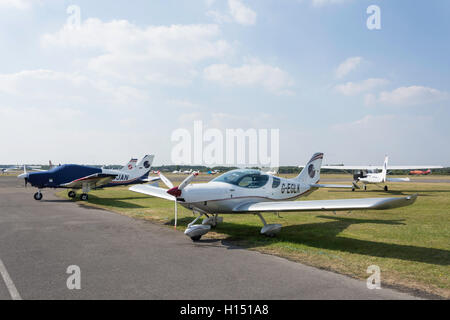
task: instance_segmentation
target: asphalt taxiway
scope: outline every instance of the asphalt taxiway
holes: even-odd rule
[[[15,177],[0,177],[0,299],[196,299],[406,299],[415,299],[411,295],[390,289],[368,290],[365,282],[284,259],[231,246],[216,240],[207,240],[194,243],[180,232],[142,220],[137,220],[106,211],[87,207],[57,198],[50,189],[44,192],[44,201],[36,202],[31,195],[36,191],[32,188],[24,189]],[[81,290],[69,290],[67,286],[67,267],[77,265],[81,272]]]

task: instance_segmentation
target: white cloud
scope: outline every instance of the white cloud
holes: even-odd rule
[[[257,15],[253,10],[246,6],[239,0],[228,0],[229,9],[231,14],[231,15],[237,23],[244,25],[253,25],[256,23]]]
[[[89,52],[96,51],[96,55],[88,59],[87,64],[89,70],[113,78],[140,83],[144,81],[162,84],[183,85],[189,83],[197,75],[196,64],[212,58],[219,58],[230,52],[230,46],[226,41],[219,38],[220,31],[217,25],[180,25],[139,27],[125,20],[116,20],[109,22],[103,22],[98,19],[88,19],[78,28],[65,26],[58,32],[51,34],[47,34],[42,37],[42,45],[47,48],[80,49]]]
[[[388,83],[388,80],[379,78],[372,78],[359,82],[348,82],[344,84],[338,85],[334,87],[334,90],[340,93],[345,95],[350,96],[356,95],[365,92],[367,92],[376,88],[384,85]]]
[[[217,10],[210,10],[206,12],[206,15],[211,18],[218,24],[229,23],[233,21],[231,16],[227,14],[224,14]]]
[[[36,0],[0,0],[0,8],[13,8],[21,10],[29,9],[32,6],[33,2],[40,2]]]
[[[403,106],[410,106],[415,105],[428,104],[437,102],[448,99],[449,95],[445,92],[442,92],[436,89],[422,86],[411,86],[407,87],[400,87],[394,90],[389,92],[387,91],[381,92],[377,100],[377,102],[388,105]]]
[[[214,20],[215,22],[220,24],[225,23],[235,22],[242,25],[247,26],[254,25],[257,19],[257,15],[255,11],[243,4],[241,0],[228,0],[228,13],[222,13],[217,10],[207,10],[206,15]],[[213,2],[207,5],[208,7],[212,6]]]
[[[287,89],[294,84],[293,82],[288,74],[279,68],[261,63],[257,61],[237,67],[232,67],[226,64],[215,64],[205,68],[203,74],[205,79],[219,83],[226,86],[260,86],[272,92],[282,94],[290,93]]]
[[[342,78],[352,71],[356,69],[360,64],[362,62],[362,58],[360,57],[350,57],[340,64],[337,68],[335,72],[337,78]]]
[[[8,74],[0,74],[0,92],[3,100],[12,97],[11,102],[31,102],[35,105],[46,105],[50,104],[54,106],[80,106],[86,104],[102,104],[110,106],[117,106],[125,103],[130,106],[137,103],[148,101],[148,96],[143,92],[133,87],[121,85],[113,85],[100,79],[95,79],[76,73],[67,73],[41,69],[35,70],[27,70],[16,73]]]
[[[326,5],[333,4],[337,4],[351,1],[349,0],[312,0],[312,4],[315,6],[320,7]]]

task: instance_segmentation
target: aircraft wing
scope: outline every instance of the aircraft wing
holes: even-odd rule
[[[417,169],[417,170],[436,169],[441,169],[445,167],[441,166],[426,166],[422,165],[412,166],[392,166],[388,165],[387,168],[389,170],[413,170]]]
[[[353,185],[349,185],[331,184],[310,184],[311,187],[316,188],[344,188],[351,189],[355,187]]]
[[[344,165],[340,166],[340,165],[335,166],[331,165],[324,165],[320,167],[323,169],[344,170],[382,170],[382,166],[350,166]]]
[[[79,189],[77,188],[82,188],[83,185],[87,183],[91,186],[98,187],[106,184],[110,182],[116,178],[118,174],[112,173],[95,173],[97,174],[90,175],[73,181],[62,185],[61,186],[68,188]]]
[[[344,170],[382,170],[384,166],[349,166],[345,165],[331,166],[324,165],[320,167],[323,169]],[[388,165],[386,170],[404,170],[425,169],[441,169],[444,167],[442,166],[426,166],[422,165],[414,166],[396,166]]]
[[[388,209],[406,206],[413,204],[417,198],[417,194],[405,197],[377,198],[347,199],[329,200],[297,201],[264,202],[253,203],[249,203],[238,206],[233,211],[238,213],[253,212],[272,212],[295,211],[336,211],[359,210],[379,210]]]
[[[129,188],[129,190],[147,195],[165,199],[167,200],[176,201],[175,197],[167,193],[168,190],[166,189],[145,184],[146,185],[136,185]]]

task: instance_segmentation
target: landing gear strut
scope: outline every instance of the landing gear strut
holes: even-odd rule
[[[188,228],[185,230],[184,234],[191,238],[194,242],[200,240],[202,236],[209,232],[211,228],[211,225],[207,224],[197,225],[194,224],[206,213],[200,213],[198,217],[195,220],[188,224]]]
[[[40,190],[34,194],[34,198],[37,202],[38,201],[42,200],[43,196]]]
[[[88,193],[91,189],[89,184],[88,183],[84,183],[82,186],[82,190],[83,194],[80,197],[81,201],[87,201],[88,199]]]
[[[203,219],[202,224],[205,225],[209,225],[212,227],[210,228],[215,228],[217,225],[218,224],[223,222],[223,218],[218,216],[218,214],[214,214],[214,215],[210,217],[208,215],[207,218]]]
[[[264,226],[261,230],[261,234],[262,234],[269,237],[273,237],[278,233],[280,232],[282,225],[280,224],[267,224],[261,213],[256,213],[261,220],[263,222]]]

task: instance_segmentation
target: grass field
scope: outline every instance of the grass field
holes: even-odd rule
[[[382,285],[431,293],[446,298],[450,298],[450,183],[398,183],[389,185],[392,191],[385,193],[377,186],[370,186],[368,191],[329,190],[321,189],[302,199],[328,199],[397,196],[419,193],[419,198],[413,206],[384,211],[361,211],[330,213],[282,213],[280,218],[273,214],[264,214],[268,223],[281,223],[283,228],[276,238],[267,238],[259,234],[262,225],[258,217],[253,215],[223,215],[225,222],[201,239],[225,240],[224,245],[238,245],[249,249],[280,256],[310,265],[363,279],[369,276],[366,272],[369,265],[378,265],[381,270]],[[149,197],[119,187],[90,192],[89,205],[103,208],[132,217],[150,220],[173,227],[173,203],[165,200]],[[194,218],[192,213],[179,206],[179,227],[177,232],[183,231]],[[448,177],[427,176],[428,179],[448,179]],[[323,176],[323,179],[333,179],[335,175]],[[59,192],[61,196],[66,197],[66,192]]]

